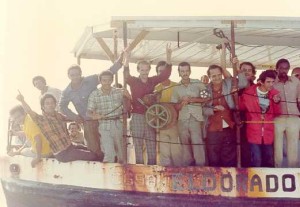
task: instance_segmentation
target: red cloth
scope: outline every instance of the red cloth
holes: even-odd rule
[[[171,65],[167,65],[169,66],[164,70],[162,72],[160,75],[156,76],[149,77],[146,83],[143,83],[139,77],[134,77],[129,74],[126,75],[126,80],[128,84],[130,87],[132,98],[132,109],[133,107],[132,113],[144,114],[146,110],[146,107],[141,104],[138,100],[138,98],[142,99],[145,95],[153,93],[155,86],[160,83],[169,78],[171,74]],[[125,70],[128,70],[127,73],[129,72],[129,68],[125,68]]]
[[[273,101],[273,96],[280,93],[276,89],[272,89],[272,90],[268,92],[268,98],[270,101],[270,105],[268,111],[263,116],[259,105],[259,101],[257,93],[257,89],[258,85],[256,84],[244,90],[239,102],[240,110],[245,110],[246,116],[246,121],[257,121],[258,123],[246,123],[246,131],[248,142],[255,144],[273,144],[274,140],[274,123],[259,123],[264,121],[268,122],[273,121],[275,117],[280,115],[281,111],[280,104]]]

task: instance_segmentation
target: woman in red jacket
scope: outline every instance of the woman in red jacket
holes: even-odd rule
[[[251,157],[251,166],[256,167],[273,167],[274,165],[273,147],[274,137],[274,123],[273,121],[276,116],[280,115],[281,112],[279,102],[280,102],[279,91],[273,89],[274,82],[276,78],[275,72],[271,70],[267,70],[260,74],[258,81],[258,84],[253,85],[245,90],[241,97],[239,106],[241,110],[245,110],[246,114],[247,134],[248,142],[250,143]]]

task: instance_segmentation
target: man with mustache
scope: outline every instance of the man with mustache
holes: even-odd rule
[[[178,122],[179,137],[182,145],[182,166],[188,166],[193,164],[197,166],[203,166],[206,164],[205,149],[205,145],[202,134],[201,124],[204,120],[202,113],[202,107],[201,103],[203,103],[209,99],[207,98],[200,98],[200,92],[206,89],[205,84],[196,79],[190,79],[191,71],[191,67],[189,63],[185,62],[181,62],[178,67],[178,71],[181,78],[179,85],[174,87],[171,102],[176,103],[175,108],[179,111]]]
[[[295,77],[287,75],[290,68],[290,62],[286,59],[279,59],[276,64],[277,80],[275,81],[274,88],[280,92],[281,102],[280,101],[281,107],[282,115],[275,119],[275,140],[274,144],[275,158],[275,167],[282,167],[283,153],[283,142],[284,132],[286,133],[287,143],[287,155],[288,167],[298,167],[298,157],[297,159],[298,151],[298,140],[299,136],[300,124],[299,111],[297,107],[297,100],[300,101],[300,81]]]

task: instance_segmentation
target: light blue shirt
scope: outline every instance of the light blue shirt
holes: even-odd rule
[[[62,93],[62,95],[59,104],[60,112],[67,116],[68,119],[75,120],[77,116],[69,107],[69,103],[72,102],[78,114],[86,120],[90,119],[86,116],[88,102],[89,94],[90,96],[91,92],[97,89],[97,85],[99,84],[98,79],[98,75],[90,75],[92,76],[83,77],[83,79],[80,88],[76,89],[71,88],[71,82]],[[119,62],[117,62],[112,66],[108,70],[115,74],[122,66]]]

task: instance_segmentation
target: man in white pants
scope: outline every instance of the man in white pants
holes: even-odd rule
[[[280,91],[282,115],[275,119],[275,140],[274,144],[275,158],[275,167],[283,167],[282,160],[283,162],[283,142],[284,132],[286,133],[287,145],[287,161],[288,167],[298,167],[298,141],[299,137],[300,125],[299,111],[297,107],[297,100],[300,101],[300,81],[295,77],[287,75],[290,68],[290,64],[288,60],[284,59],[279,59],[276,64],[276,70],[278,78],[275,83],[274,88]]]

